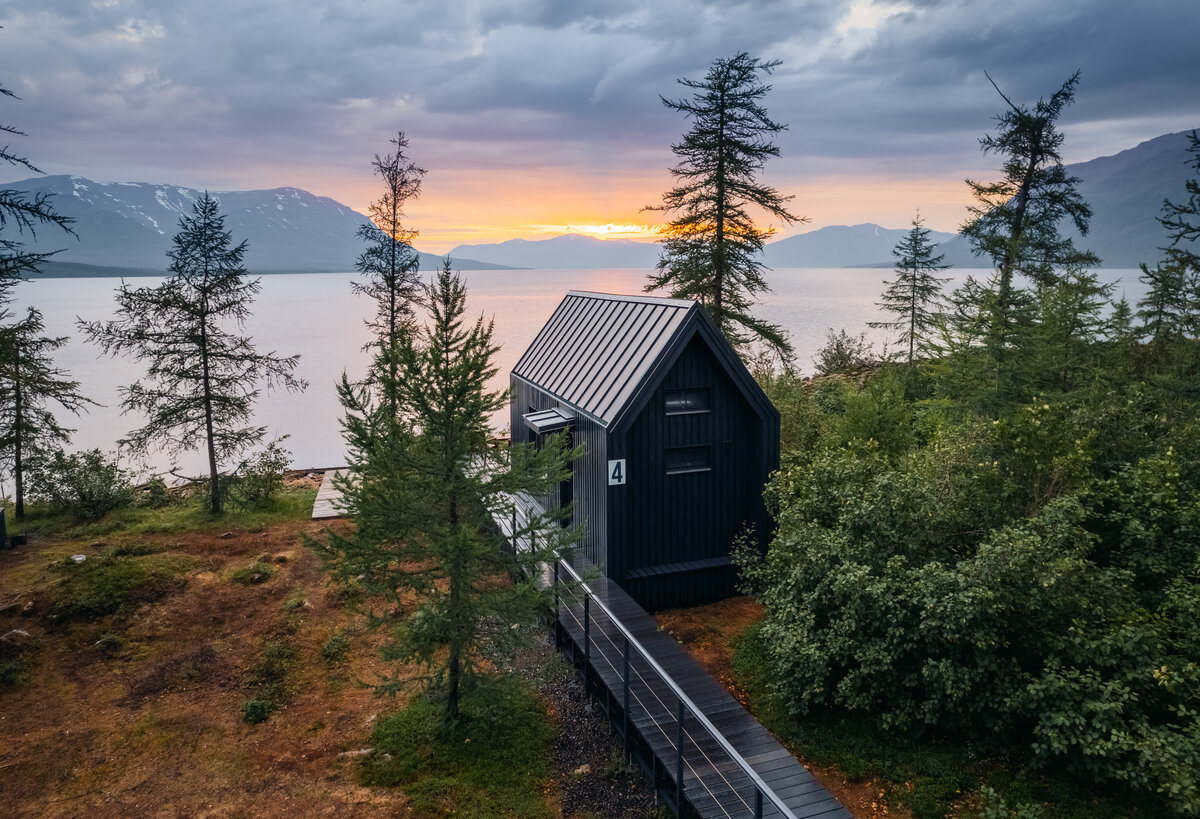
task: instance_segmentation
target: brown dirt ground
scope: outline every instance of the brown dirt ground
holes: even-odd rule
[[[377,697],[356,681],[378,679],[384,667],[378,656],[379,635],[368,633],[340,599],[305,537],[320,538],[329,522],[294,520],[260,529],[105,537],[102,541],[39,538],[16,550],[0,550],[0,635],[19,628],[32,636],[21,656],[27,666],[23,683],[0,691],[0,815],[16,817],[90,816],[286,817],[323,816],[412,816],[401,790],[359,786],[355,752],[368,748],[373,721],[402,703]],[[555,816],[630,819],[654,815],[654,797],[639,774],[621,769],[619,749],[603,717],[588,707],[574,678],[561,678],[542,685],[548,718],[561,725],[553,769],[545,787],[548,811]],[[179,588],[121,618],[106,617],[94,622],[57,622],[50,616],[56,580],[48,566],[70,554],[96,555],[113,546],[144,544],[193,562]],[[296,648],[292,697],[263,724],[249,725],[242,721],[242,702],[256,695],[245,679],[267,642],[284,642]],[[323,643],[337,629],[351,637],[347,662],[330,667],[320,656]],[[258,560],[274,564],[278,574],[261,584],[240,585],[229,574]],[[288,476],[289,487],[316,489],[321,472],[301,470]],[[548,662],[554,648],[544,644],[534,648],[534,664]]]
[[[743,705],[747,705],[746,693],[739,688],[732,672],[733,645],[763,614],[762,606],[751,597],[738,597],[703,606],[659,612],[655,618],[661,628],[674,636],[697,661],[703,666]],[[881,784],[872,780],[851,781],[835,766],[814,766],[792,747],[788,748],[811,772],[825,788],[835,795],[852,814],[860,819],[889,816],[904,819],[911,815],[907,810],[887,804]]]

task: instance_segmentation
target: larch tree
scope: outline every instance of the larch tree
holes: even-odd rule
[[[975,324],[965,334],[958,328],[960,338],[977,333],[983,356],[972,365],[975,396],[981,410],[991,414],[1024,397],[1027,387],[1037,380],[1029,357],[1032,352],[1030,334],[1035,323],[1034,296],[1016,283],[1019,274],[1041,289],[1054,286],[1070,274],[1100,263],[1092,253],[1076,248],[1072,239],[1061,235],[1060,223],[1067,218],[1083,236],[1087,233],[1092,211],[1077,191],[1078,178],[1068,175],[1061,161],[1062,134],[1056,124],[1064,109],[1073,102],[1078,71],[1047,99],[1039,99],[1032,108],[1015,103],[990,80],[1008,108],[996,116],[997,132],[979,140],[984,153],[1003,157],[1002,179],[985,183],[966,180],[976,203],[968,208],[971,217],[961,230],[976,255],[990,259],[996,271],[974,293],[983,297],[978,310],[967,310]]]
[[[729,59],[718,59],[712,64],[703,80],[679,79],[679,83],[694,92],[690,99],[661,99],[664,105],[692,120],[691,129],[671,149],[680,161],[669,171],[678,184],[664,194],[662,204],[646,208],[674,214],[660,238],[662,249],[656,272],[650,276],[646,291],[662,289],[674,297],[698,300],[733,347],[743,348],[757,336],[787,358],[792,350],[782,328],[752,316],[750,309],[759,295],[769,291],[760,257],[765,242],[775,230],[756,226],[751,210],[758,210],[786,225],[807,220],[788,211],[791,198],[758,180],[767,159],[780,154],[771,138],[788,127],[771,119],[760,102],[771,88],[759,78],[781,64],[777,61],[761,61],[742,52]]]
[[[147,379],[121,389],[123,410],[144,414],[147,422],[121,442],[137,453],[157,449],[173,457],[202,446],[206,452],[209,470],[210,509],[215,516],[222,510],[220,463],[262,441],[267,428],[253,424],[253,406],[263,387],[300,391],[308,385],[294,374],[300,356],[283,357],[257,351],[251,338],[242,332],[261,281],[248,278],[243,263],[246,241],[233,245],[217,201],[206,192],[193,206],[193,214],[181,218],[172,251],[168,251],[170,277],[159,286],[133,288],[123,282],[117,291],[117,318],[102,322],[77,322],[80,328],[105,354],[124,355],[147,363]]]
[[[67,343],[67,337],[46,337],[42,314],[34,308],[29,308],[23,319],[0,327],[0,349],[4,350],[0,363],[0,453],[14,479],[14,513],[17,520],[24,518],[25,474],[30,458],[44,454],[53,446],[69,442],[71,430],[60,426],[51,408],[51,403],[78,416],[92,402],[80,393],[78,383],[54,364],[53,353]]]
[[[371,223],[360,226],[358,236],[368,245],[356,261],[356,269],[366,277],[366,282],[352,282],[354,292],[370,297],[375,303],[375,316],[366,322],[376,338],[367,346],[385,354],[376,356],[372,368],[394,361],[394,357],[386,354],[386,350],[395,346],[401,334],[407,331],[413,319],[415,305],[420,302],[419,255],[411,244],[419,232],[405,226],[403,220],[405,203],[419,197],[426,170],[416,165],[406,154],[409,143],[403,131],[390,141],[396,152],[382,157],[376,154],[372,163],[373,172],[383,181],[384,194],[368,207]],[[387,406],[394,409],[396,401],[392,393],[384,395]],[[388,372],[383,381],[394,383],[394,372]]]
[[[929,241],[930,229],[923,227],[919,212],[914,218],[910,231],[899,241],[894,249],[896,280],[884,283],[888,286],[876,306],[897,316],[893,322],[869,322],[869,326],[899,331],[899,343],[907,347],[907,363],[911,365],[917,353],[925,353],[937,322],[942,286],[947,279],[936,275],[950,266],[942,263],[944,254],[933,255],[937,245]]]
[[[329,563],[337,576],[362,588],[369,600],[382,602],[383,609],[369,611],[371,623],[392,627],[384,658],[427,668],[423,681],[444,700],[447,721],[458,721],[461,697],[471,683],[487,676],[488,660],[511,657],[512,644],[520,635],[514,624],[531,622],[547,606],[547,589],[539,588],[537,565],[554,561],[575,536],[552,513],[516,519],[517,539],[531,546],[509,553],[491,520],[517,491],[544,496],[568,475],[569,452],[562,434],[547,440],[541,449],[523,445],[500,450],[489,447],[491,415],[505,404],[505,393],[487,390],[487,382],[496,372],[491,322],[466,318],[466,288],[447,262],[427,290],[428,324],[401,335],[394,350],[398,409],[404,435],[382,434],[370,398],[343,379],[342,392],[351,477],[343,483],[343,507],[357,522],[353,534],[329,533]],[[382,692],[394,692],[414,678],[404,673],[384,677],[376,687]]]

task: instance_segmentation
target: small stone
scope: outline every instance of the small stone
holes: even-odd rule
[[[586,763],[577,768],[572,772],[572,776],[577,777],[582,777],[591,773],[591,768],[590,764]]]
[[[103,548],[104,545],[102,541],[97,540],[89,544],[90,548],[97,549]]]
[[[87,560],[87,556],[83,554],[75,554],[71,556],[71,560],[77,564],[82,564]]]
[[[12,629],[0,637],[0,642],[10,645],[19,647],[26,645],[31,642],[33,638],[30,633],[22,629]]]
[[[23,606],[21,610],[22,614],[28,614],[32,612],[35,606],[34,600],[30,600]]]
[[[266,553],[262,553],[256,558],[256,562],[261,563],[269,563],[272,559],[270,555]]]
[[[234,537],[234,533],[230,532],[225,532],[218,536],[220,540],[221,539],[231,539]]]

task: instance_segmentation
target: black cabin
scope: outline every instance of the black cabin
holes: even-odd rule
[[[537,441],[539,436],[568,428],[575,445],[585,445],[585,454],[573,464],[572,480],[562,483],[557,497],[541,499],[550,506],[574,501],[574,520],[585,525],[583,553],[644,607],[651,610],[710,601],[733,594],[735,573],[729,558],[732,541],[750,524],[764,545],[771,527],[762,499],[763,484],[779,462],[779,414],[696,301],[570,291],[511,372],[511,429],[514,442]]]

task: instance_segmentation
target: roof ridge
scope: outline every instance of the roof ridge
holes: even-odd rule
[[[648,295],[633,295],[604,293],[595,291],[569,290],[566,295],[567,297],[588,298],[593,298],[601,300],[624,301],[629,302],[689,308],[699,303],[694,300]]]

